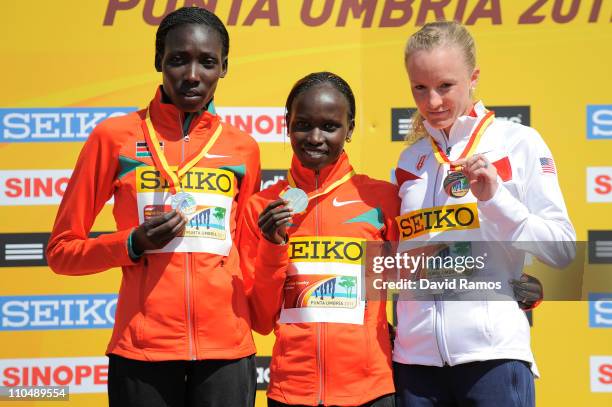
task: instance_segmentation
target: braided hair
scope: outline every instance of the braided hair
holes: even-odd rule
[[[286,122],[288,123],[291,112],[293,101],[302,93],[315,86],[325,84],[330,84],[337,90],[344,95],[349,105],[349,110],[348,114],[349,124],[354,126],[355,116],[355,98],[351,88],[347,82],[339,76],[330,72],[318,72],[309,74],[296,82],[288,95],[285,108],[286,110]]]
[[[155,67],[158,72],[162,70],[162,64],[161,64],[165,49],[165,43],[168,32],[177,27],[189,24],[201,24],[206,26],[218,33],[222,44],[222,57],[225,58],[229,55],[229,35],[226,28],[223,23],[215,14],[204,8],[196,7],[182,7],[167,15],[162,21],[158,28],[156,35]]]

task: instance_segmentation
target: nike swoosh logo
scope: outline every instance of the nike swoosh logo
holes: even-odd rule
[[[204,157],[209,159],[218,158],[227,158],[230,156],[224,155],[218,155],[206,153],[205,152]]]
[[[332,203],[334,207],[339,207],[355,203],[363,202],[361,200],[343,201],[338,201],[337,198],[334,198]]]

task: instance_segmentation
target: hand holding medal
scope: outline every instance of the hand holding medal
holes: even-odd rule
[[[278,244],[282,244],[287,242],[287,234],[286,229],[287,225],[291,220],[294,212],[289,204],[289,201],[284,199],[279,199],[269,204],[262,212],[259,216],[258,225],[263,236],[270,242]]]
[[[137,227],[132,234],[132,249],[137,255],[141,255],[145,250],[156,250],[162,248],[174,238],[182,234],[188,220],[179,212],[174,210],[170,212],[150,218]]]
[[[327,194],[352,178],[355,172],[352,170],[338,180],[332,183],[319,192],[314,192],[307,194],[302,189],[298,188],[290,172],[288,174],[288,186],[278,194],[280,199],[269,204],[259,216],[258,224],[263,235],[266,239],[274,243],[281,244],[287,242],[286,228],[291,219],[293,214],[298,214],[306,211],[310,200]]]
[[[476,154],[467,158],[463,158],[456,161],[451,162],[451,165],[458,168],[460,174],[467,179],[467,183],[473,195],[480,201],[486,201],[492,198],[497,190],[498,185],[497,178],[497,170],[495,166],[490,164],[487,158],[482,154]]]
[[[497,172],[494,166],[490,165],[487,159],[481,154],[473,154],[477,147],[483,134],[488,127],[494,120],[494,113],[489,110],[476,126],[467,143],[463,151],[457,160],[451,162],[449,158],[436,142],[430,137],[430,141],[434,155],[437,161],[442,164],[449,164],[450,168],[447,175],[443,181],[443,186],[446,193],[453,198],[459,198],[463,197],[471,190],[473,194],[478,200],[485,201],[491,199],[497,188]]]

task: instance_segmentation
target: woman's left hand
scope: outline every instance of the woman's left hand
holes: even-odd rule
[[[463,174],[467,177],[472,194],[480,201],[488,201],[493,197],[498,188],[497,173],[496,167],[490,163],[488,159],[483,154],[476,154],[466,158],[457,160],[450,163],[453,166],[460,166]]]

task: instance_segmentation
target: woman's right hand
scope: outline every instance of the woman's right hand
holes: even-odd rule
[[[286,228],[292,217],[292,211],[287,205],[288,202],[282,199],[279,199],[269,204],[262,212],[259,216],[258,225],[263,236],[270,242],[278,244],[284,244],[287,240]]]
[[[137,227],[132,234],[132,249],[138,256],[146,250],[154,250],[163,248],[166,245],[174,238],[182,234],[187,222],[186,218],[179,212],[175,210],[170,212],[150,218]]]

